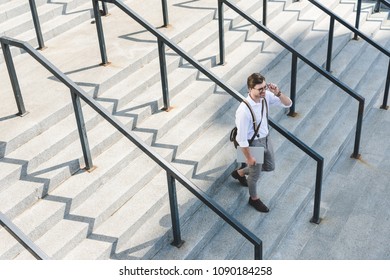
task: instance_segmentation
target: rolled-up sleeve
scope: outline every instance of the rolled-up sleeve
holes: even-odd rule
[[[285,108],[290,108],[292,106],[292,102],[291,101],[289,105],[284,105],[279,98],[275,96],[272,92],[268,91],[267,92],[267,97],[268,101],[271,106],[279,106]]]

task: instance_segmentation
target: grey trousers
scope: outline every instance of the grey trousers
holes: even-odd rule
[[[266,138],[257,139],[252,142],[251,146],[263,146],[265,151],[264,158],[264,164],[256,164],[253,166],[247,166],[243,169],[245,174],[248,175],[247,180],[248,184],[249,194],[252,197],[257,197],[257,183],[260,177],[261,171],[273,171],[275,168],[275,164],[274,153],[271,141],[269,136],[265,137]]]

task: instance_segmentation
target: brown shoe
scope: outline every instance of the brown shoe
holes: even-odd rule
[[[252,200],[250,196],[249,199],[248,203],[257,210],[257,211],[266,213],[270,211],[269,210],[267,206],[259,199],[255,200]]]
[[[248,184],[245,176],[240,176],[238,172],[236,171],[238,170],[234,170],[231,174],[231,175],[233,178],[238,180],[242,186],[246,186],[247,188]]]

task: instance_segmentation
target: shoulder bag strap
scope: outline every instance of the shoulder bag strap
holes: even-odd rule
[[[266,117],[268,120],[268,106],[267,101],[263,97],[262,104],[261,119],[259,124],[258,124],[256,128],[254,126],[254,134],[251,139],[250,138],[249,144],[251,144],[258,133],[259,130],[263,119],[264,105],[266,108]],[[252,113],[253,113],[252,108],[250,108]],[[249,106],[249,103],[248,104]]]
[[[245,99],[243,99],[243,102],[246,104],[250,111],[252,118],[253,122],[251,123],[253,123],[253,127],[256,132],[256,129],[257,121],[255,115],[251,106],[247,100]]]

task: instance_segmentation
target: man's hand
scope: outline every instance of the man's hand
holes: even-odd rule
[[[275,95],[277,95],[280,91],[279,87],[275,84],[271,83],[269,83],[268,86],[269,90]]]
[[[254,166],[256,164],[256,160],[250,153],[249,147],[243,147],[241,148],[243,152],[243,153],[245,156],[247,165],[250,166]]]
[[[247,157],[247,162],[248,166],[254,166],[256,163],[256,159],[254,157],[250,156],[249,157],[248,159]]]

